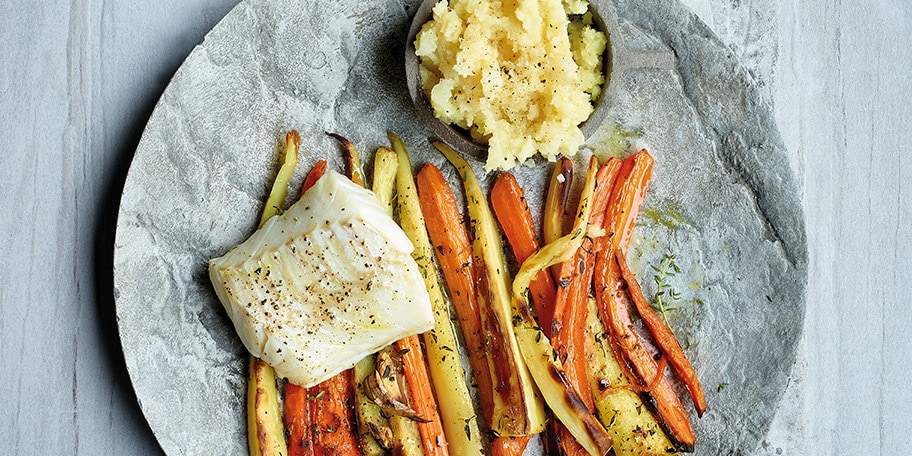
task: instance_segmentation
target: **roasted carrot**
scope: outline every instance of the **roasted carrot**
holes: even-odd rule
[[[532,436],[517,436],[515,437],[498,437],[492,440],[491,451],[492,456],[518,456],[522,455]]]
[[[646,149],[642,150],[626,158],[621,167],[605,215],[605,223],[607,235],[597,246],[597,250],[607,250],[609,256],[616,249],[620,248],[626,251],[638,212],[651,179],[654,160]]]
[[[327,160],[319,160],[313,167],[306,177],[302,185],[301,195],[309,189],[324,175],[327,168]]]
[[[705,397],[700,383],[692,366],[675,336],[655,311],[648,303],[634,275],[627,264],[624,253],[620,250],[616,250],[615,256],[620,268],[621,276],[627,287],[628,292],[636,308],[637,312],[642,319],[662,353],[687,388],[699,417],[706,411]]]
[[[287,383],[285,388],[284,409],[285,410],[284,419],[286,437],[288,442],[288,452],[289,456],[313,456],[313,446],[307,414],[307,389],[290,383]]]
[[[307,389],[307,413],[308,425],[313,444],[313,454],[318,455],[334,454],[355,455],[361,455],[358,436],[354,424],[354,394],[353,373],[350,368],[313,387]]]
[[[662,374],[652,354],[647,349],[637,332],[633,330],[630,312],[631,304],[620,270],[618,258],[614,253],[604,251],[597,254],[596,267],[596,294],[601,320],[611,334],[616,357],[629,363],[631,369],[641,388],[645,390],[651,387],[651,391],[645,392],[652,399],[659,418],[670,438],[678,442],[681,448],[686,451],[692,451],[695,440],[687,415],[681,402],[667,377]]]
[[[471,246],[468,233],[464,224],[454,195],[451,188],[438,168],[431,163],[423,167],[416,177],[420,205],[426,220],[429,237],[449,291],[451,301],[456,312],[469,355],[469,359],[475,378],[482,408],[489,426],[493,410],[493,389],[490,370],[487,360],[488,356],[475,287],[476,282]]]
[[[651,176],[653,161],[647,150],[643,149],[639,152],[628,156],[621,165],[605,212],[604,223],[606,234],[596,240],[594,248],[597,256],[611,257],[614,250],[619,248],[626,251],[639,209],[645,195]],[[617,357],[620,365],[630,379],[635,380],[636,376],[630,369],[626,359],[618,352]],[[594,285],[597,294],[604,285],[597,276]],[[610,333],[611,327],[606,324],[606,328]],[[608,316],[600,315],[603,320]]]
[[[404,372],[408,386],[411,401],[410,405],[425,422],[419,422],[418,426],[426,456],[439,455],[448,455],[447,444],[435,397],[432,388],[427,370],[424,352],[418,337],[413,335],[397,341],[395,346],[401,357]]]
[[[289,456],[310,456],[314,454],[314,445],[312,431],[308,414],[308,389],[287,382],[285,390],[284,408],[285,412],[284,420],[288,443]],[[325,173],[328,164],[324,159],[316,163],[306,177],[302,185],[301,194],[306,193]]]
[[[496,180],[490,192],[491,204],[496,217],[509,243],[517,262],[521,264],[539,248],[539,243],[536,234],[531,212],[526,201],[523,190],[517,182],[515,176],[509,173],[502,173]],[[546,270],[542,270],[536,277],[530,285],[533,303],[537,313],[538,321],[546,336],[551,337],[551,325],[555,296],[555,284],[551,274]]]

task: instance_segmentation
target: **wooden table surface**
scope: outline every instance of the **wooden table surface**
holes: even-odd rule
[[[161,452],[140,411],[124,366],[114,314],[111,271],[114,229],[120,190],[140,135],[158,97],[181,62],[238,0],[165,0],[157,2],[109,2],[86,0],[23,2],[0,1],[0,299],[0,417],[0,454],[157,454]],[[912,3],[905,0],[846,1],[838,0],[684,0],[741,58],[774,111],[802,192],[810,254],[807,311],[803,337],[789,387],[769,433],[754,455],[908,454],[912,398],[912,315],[902,295],[912,282],[912,150]]]

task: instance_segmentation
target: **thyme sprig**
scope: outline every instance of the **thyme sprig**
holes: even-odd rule
[[[673,305],[681,299],[681,293],[675,290],[667,280],[682,271],[675,262],[676,258],[675,254],[666,253],[663,257],[658,266],[652,265],[651,268],[655,271],[654,280],[656,284],[656,292],[653,305],[653,308],[660,313],[666,325],[671,328],[668,318],[668,313],[677,310],[677,306]]]

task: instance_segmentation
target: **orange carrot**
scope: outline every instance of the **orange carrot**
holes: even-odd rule
[[[489,350],[486,350],[485,335],[477,299],[476,279],[469,236],[461,219],[455,196],[439,169],[429,163],[417,175],[419,201],[426,219],[429,236],[449,290],[451,299],[457,314],[469,354],[470,363],[474,373],[481,404],[487,422],[490,426],[494,410],[493,383],[488,362]],[[498,449],[502,456],[521,455],[529,438],[516,438],[496,437],[492,443],[492,448]]]
[[[493,410],[493,389],[479,307],[477,300],[472,252],[469,236],[459,211],[456,200],[451,188],[438,168],[432,164],[428,164],[418,174],[416,178],[420,205],[426,220],[429,237],[449,291],[450,297],[457,315],[469,355],[469,359],[475,378],[482,408],[489,424]]]
[[[498,437],[492,440],[491,451],[492,456],[518,456],[522,455],[531,437],[532,436],[519,436],[515,437]]]
[[[614,250],[619,248],[626,251],[638,212],[650,180],[653,162],[652,158],[644,148],[639,152],[628,156],[622,164],[615,181],[607,207],[605,211],[603,223],[607,233],[595,241],[594,249],[598,260],[599,256],[611,257]],[[628,378],[635,380],[636,376],[630,369],[626,362],[621,362],[620,366]],[[594,286],[597,294],[604,285],[596,274]],[[625,359],[619,355],[618,360]],[[602,314],[603,319],[608,317]],[[605,328],[610,331],[610,326]]]
[[[418,422],[419,431],[426,456],[443,456],[448,455],[447,445],[437,405],[427,369],[426,357],[418,336],[414,335],[395,341],[395,348],[400,354],[404,373],[409,390],[410,405],[425,422]]]
[[[288,446],[289,456],[313,456],[313,442],[311,441],[310,428],[308,425],[307,410],[307,389],[287,382],[285,390],[284,409],[284,420],[288,442]]]
[[[620,248],[626,251],[639,209],[651,179],[654,160],[645,148],[624,160],[618,175],[605,215],[605,223],[607,234],[598,244],[597,250],[606,250],[608,255],[615,250]]]
[[[318,455],[333,454],[360,455],[361,451],[354,421],[354,389],[353,372],[350,368],[313,387],[307,389],[307,416],[313,447],[313,454]]]
[[[313,167],[306,177],[302,185],[302,189],[301,194],[304,194],[308,190],[324,175],[327,168],[327,160],[319,160]]]
[[[687,358],[677,339],[665,323],[648,303],[634,275],[628,266],[622,251],[616,250],[615,256],[619,265],[622,278],[627,286],[627,290],[638,312],[662,353],[667,358],[673,369],[686,386],[699,416],[702,416],[706,409],[706,404],[702,387],[691,364]]]
[[[568,382],[576,387],[583,402],[590,410],[594,410],[594,401],[587,376],[586,337],[586,325],[588,310],[588,299],[595,261],[595,256],[592,251],[593,241],[588,235],[582,245],[571,259],[561,264],[561,276],[569,279],[565,287],[563,282],[558,289],[555,303],[551,342],[564,366]],[[602,227],[604,215],[613,184],[621,164],[618,159],[612,159],[600,168],[596,176],[596,183],[589,220],[590,227]],[[562,453],[569,455],[585,455],[585,451],[564,426],[557,424],[555,437]],[[593,156],[589,166],[597,166],[597,162]]]
[[[683,450],[692,450],[695,440],[687,415],[681,402],[667,377],[663,376],[653,356],[647,349],[637,332],[633,330],[630,312],[631,303],[620,271],[619,258],[612,252],[604,252],[597,253],[596,266],[596,293],[600,317],[612,336],[612,347],[618,360],[624,360],[621,364],[628,363],[633,374],[630,378],[638,380],[640,386],[643,390],[650,389],[647,393],[652,399],[659,419],[669,436],[680,444]]]
[[[525,199],[523,191],[512,174],[504,173],[499,176],[492,187],[490,196],[492,208],[511,247],[517,262],[522,263],[540,247],[535,231],[531,212]],[[555,297],[555,284],[551,275],[547,270],[540,271],[530,286],[533,302],[535,306],[538,318],[538,322],[546,336],[550,337],[553,308]]]

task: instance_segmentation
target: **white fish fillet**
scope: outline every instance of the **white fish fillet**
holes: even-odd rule
[[[298,385],[309,387],[353,366],[357,361],[401,338],[430,330],[434,321],[430,301],[418,266],[411,256],[413,246],[401,229],[387,214],[374,195],[335,172],[328,172],[286,212],[269,220],[246,241],[209,264],[210,277],[217,293],[244,344],[251,353],[272,365],[277,374]]]

